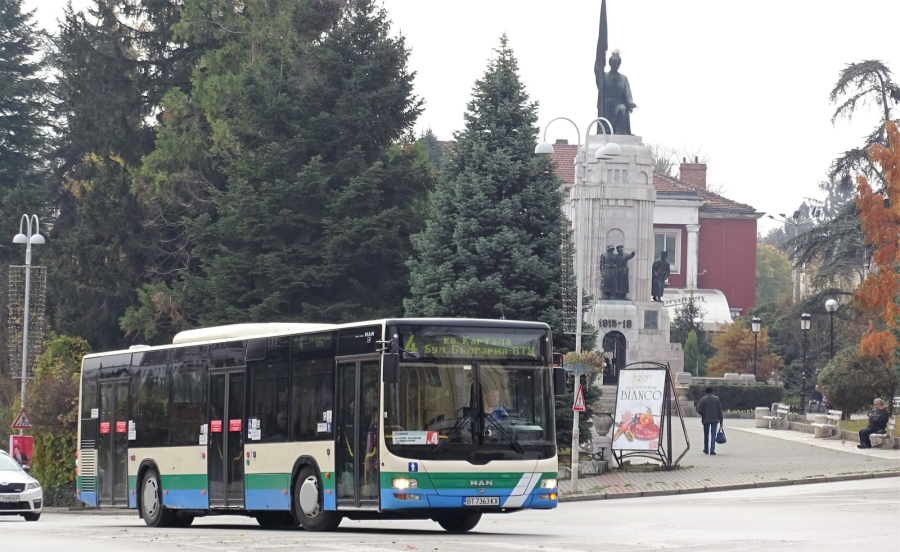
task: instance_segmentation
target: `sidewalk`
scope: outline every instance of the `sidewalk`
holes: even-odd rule
[[[728,443],[717,446],[715,457],[703,454],[703,431],[699,418],[685,418],[691,446],[676,468],[670,471],[639,469],[621,470],[615,468],[615,460],[610,461],[611,470],[603,474],[579,477],[578,492],[573,493],[570,480],[559,480],[560,501],[570,501],[651,496],[751,488],[879,477],[893,477],[884,484],[900,489],[900,467],[900,449],[857,449],[857,442],[817,439],[812,434],[785,430],[756,429],[754,419],[725,419],[725,427]],[[685,445],[678,420],[673,421],[673,457],[677,459]],[[646,461],[637,457],[631,464]]]

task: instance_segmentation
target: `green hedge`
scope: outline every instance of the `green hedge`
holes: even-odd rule
[[[751,410],[761,406],[769,407],[772,403],[783,402],[784,390],[782,386],[758,385],[711,385],[714,394],[720,398],[724,410],[738,411]],[[690,385],[688,397],[696,404],[704,396],[707,385]]]

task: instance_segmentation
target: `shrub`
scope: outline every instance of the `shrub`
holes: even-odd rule
[[[711,385],[714,394],[719,397],[725,410],[753,410],[758,407],[763,406],[769,407],[772,403],[781,402],[784,396],[784,390],[781,386],[769,385]],[[690,385],[689,398],[695,403],[704,396],[707,385]]]
[[[857,345],[851,345],[837,353],[833,359],[819,372],[817,380],[826,398],[833,404],[835,409],[843,410],[845,414],[858,412],[871,405],[874,398],[880,397],[889,405],[891,396],[897,384],[897,376],[877,358],[861,354]]]

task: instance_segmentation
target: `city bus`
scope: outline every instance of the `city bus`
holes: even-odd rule
[[[172,344],[85,355],[82,366],[77,464],[77,497],[91,507],[133,508],[150,527],[187,527],[199,516],[230,514],[253,516],[262,527],[300,526],[309,531],[335,530],[343,519],[431,519],[450,532],[472,530],[484,514],[556,508],[558,496],[553,394],[564,394],[565,371],[553,368],[551,330],[545,323],[498,320],[414,318],[343,324],[242,324],[189,330],[176,335]]]

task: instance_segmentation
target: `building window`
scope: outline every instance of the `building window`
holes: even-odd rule
[[[668,260],[670,264],[670,274],[681,274],[681,230],[668,230],[666,231],[655,231],[655,245],[654,260],[660,258],[660,254],[663,250],[668,252]]]

